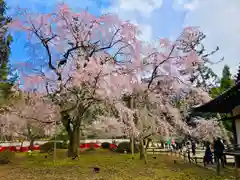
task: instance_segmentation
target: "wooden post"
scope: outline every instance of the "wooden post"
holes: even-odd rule
[[[190,150],[186,153],[188,153],[188,157],[189,163],[191,163]]]
[[[237,166],[238,168],[236,160],[236,156],[234,156],[235,158],[235,179],[238,180],[238,171]]]
[[[132,160],[133,158],[134,160],[134,138],[133,129],[132,131],[131,144]],[[131,97],[130,102],[130,109],[133,109],[133,97]]]
[[[57,128],[56,119],[54,122],[54,127],[55,125],[54,129],[55,127],[54,140],[54,157],[53,155],[54,162],[54,166],[56,162],[56,140],[57,132]]]
[[[206,166],[205,155],[203,158],[203,164],[205,168]]]
[[[240,131],[239,133],[240,127],[240,118],[234,118],[232,121],[233,134],[234,138],[234,151],[235,151],[240,149],[238,146],[239,143],[240,145]],[[235,107],[232,111],[232,116],[236,116],[240,115],[240,106]],[[239,169],[240,165],[240,156],[235,156],[236,167],[237,166]]]
[[[195,157],[195,162],[197,165],[197,157]]]
[[[216,157],[216,172],[219,177],[220,174],[220,162],[218,157]]]

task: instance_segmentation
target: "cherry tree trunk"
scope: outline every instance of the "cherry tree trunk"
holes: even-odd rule
[[[130,139],[130,147],[132,155],[132,158],[134,158],[135,148],[134,150],[135,141],[133,135]]]
[[[20,150],[22,153],[23,151],[23,141],[21,141]]]
[[[142,138],[140,138],[140,142],[139,146],[140,150],[139,148],[140,152],[140,159],[143,160],[144,160],[145,164],[147,163],[146,150],[145,152],[144,143],[144,139]]]
[[[139,146],[140,150],[139,148],[140,158],[141,160],[144,159],[144,147],[142,143],[142,140],[140,140],[140,145]]]
[[[29,150],[33,150],[34,144],[34,139],[32,138],[30,138],[30,141]]]
[[[29,150],[33,150],[33,146],[35,138],[32,132],[31,124],[30,126],[28,123],[27,128],[27,133],[28,131],[27,137],[28,135],[28,140],[30,141]]]
[[[135,142],[133,132],[132,132],[130,140],[131,151],[132,155],[132,159],[134,159],[134,155],[135,151],[134,148]],[[131,97],[130,100],[130,109],[131,109],[135,108],[133,106],[133,97]]]
[[[146,153],[148,146],[149,148],[150,139],[148,137],[147,142],[145,147],[145,151]]]
[[[74,127],[71,131],[69,128],[68,133],[69,140],[68,149],[68,157],[78,157],[79,147],[80,141],[79,143],[80,139],[80,130],[79,126]]]
[[[62,120],[63,124],[65,127],[68,133],[68,139],[69,141],[67,155],[69,157],[75,158],[78,157],[78,151],[80,143],[80,119],[76,120],[74,124],[72,122],[71,124],[71,119],[68,113],[64,112],[61,113],[62,117]]]

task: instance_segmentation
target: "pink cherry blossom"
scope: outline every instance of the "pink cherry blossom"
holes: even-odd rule
[[[19,106],[17,112],[26,113],[24,116],[31,114],[34,118],[55,119],[48,114],[57,106],[62,114],[67,111],[69,116],[73,119],[73,124],[81,125],[85,112],[93,105],[99,103],[109,103],[118,112],[116,117],[108,117],[99,116],[91,128],[99,132],[123,134],[141,139],[150,135],[170,136],[180,134],[191,135],[196,129],[196,136],[202,137],[202,123],[194,130],[184,120],[179,108],[175,107],[174,100],[183,90],[185,91],[191,87],[191,93],[181,99],[189,103],[184,110],[190,110],[189,106],[209,101],[208,95],[200,89],[193,88],[189,81],[191,74],[203,60],[197,56],[195,49],[201,34],[198,28],[192,27],[185,28],[181,35],[176,40],[160,39],[157,47],[141,41],[137,37],[139,31],[138,27],[126,21],[119,19],[117,15],[108,14],[98,17],[86,11],[74,12],[65,4],[59,4],[54,12],[47,14],[32,13],[24,10],[19,10],[19,16],[15,18],[9,27],[25,32],[28,36],[33,49],[35,45],[44,49],[44,55],[40,54],[42,61],[37,59],[32,68],[40,72],[31,76],[23,69],[21,74],[28,83],[25,83],[26,89],[32,88],[34,84],[42,84],[45,89],[44,93],[48,95],[57,104],[49,106],[30,101],[23,106],[23,111]],[[124,95],[133,98],[134,105],[130,106],[122,100]],[[41,108],[47,112],[39,114],[35,110]],[[71,128],[66,127],[70,135]],[[210,123],[204,121],[203,124]]]

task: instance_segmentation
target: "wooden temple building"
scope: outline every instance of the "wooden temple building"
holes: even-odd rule
[[[193,108],[194,113],[195,112],[210,113],[226,113],[231,114],[231,117],[227,118],[232,120],[232,124],[233,134],[234,141],[233,148],[229,149],[226,150],[226,154],[235,156],[235,160],[237,167],[240,167],[240,81],[237,82],[235,86],[229,89],[214,99],[213,99],[207,103],[197,107]],[[221,119],[222,121],[226,120],[226,118],[225,119]]]

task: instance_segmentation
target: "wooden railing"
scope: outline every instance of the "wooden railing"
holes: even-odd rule
[[[156,154],[160,153],[164,153],[168,155],[175,156],[179,158],[184,158],[182,159],[186,162],[193,163],[199,166],[204,167],[209,167],[211,166],[206,166],[206,164],[204,162],[204,154],[206,153],[203,153],[202,157],[200,156],[194,156],[192,157],[190,152],[186,152],[173,150],[163,149],[155,147],[153,148],[149,148],[147,149],[147,153]],[[238,170],[237,170],[234,156],[229,153],[230,152],[231,152],[235,149],[233,148],[227,148],[225,152],[225,154],[229,154],[230,155],[226,156],[226,161],[227,163],[228,164],[230,160],[234,160],[232,165],[234,166],[235,164],[235,178],[233,179],[237,179],[239,178],[238,174]],[[216,162],[214,162],[214,153],[212,159],[213,157],[214,166],[212,166],[211,169],[216,170],[217,175],[220,175],[220,169],[221,169],[219,160]],[[196,152],[196,154],[200,152],[203,152],[203,150],[197,149]],[[225,166],[226,164],[222,164]],[[240,147],[239,145],[238,147]],[[240,151],[239,152],[240,154]]]
[[[197,155],[200,152],[202,152],[203,154],[202,156],[191,156],[191,153],[187,154],[189,153],[181,151],[173,150],[163,149],[156,147],[153,148],[149,148],[147,149],[147,153],[151,154],[166,153],[169,155],[173,155],[178,156],[191,163],[193,163],[193,162],[197,164],[202,163],[204,164],[204,154],[204,150],[197,149],[196,152]],[[234,160],[234,156],[227,156],[226,158],[227,164],[230,160]],[[213,159],[213,163],[214,161],[214,152],[212,157]]]

